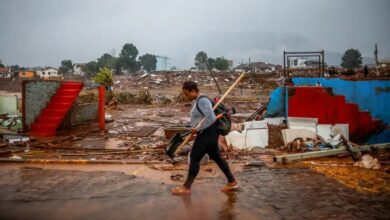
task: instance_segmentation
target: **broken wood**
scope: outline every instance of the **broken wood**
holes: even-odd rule
[[[358,161],[359,161],[359,156],[356,154],[358,153],[353,151],[353,147],[347,139],[342,135],[341,134],[341,139],[345,145],[346,148],[348,152],[351,156],[352,158],[355,162]]]
[[[139,150],[129,151],[113,152],[95,153],[84,153],[64,154],[59,155],[61,156],[88,156],[105,155],[114,155],[138,153],[151,152],[163,151],[163,149],[155,149],[151,150]]]
[[[68,159],[70,160],[64,159],[16,159],[4,158],[0,158],[0,162],[7,163],[33,163],[54,164],[163,164],[163,162],[159,161],[152,161],[132,160],[98,160],[78,159]]]
[[[297,160],[301,160],[306,159],[323,157],[332,156],[336,155],[349,153],[345,147],[341,147],[338,149],[324,150],[311,152],[294,154],[277,156],[274,157],[274,162],[281,163],[286,163]],[[390,147],[390,143],[384,143],[382,144],[366,145],[350,149],[354,152],[368,152],[373,150],[371,149],[389,149]]]

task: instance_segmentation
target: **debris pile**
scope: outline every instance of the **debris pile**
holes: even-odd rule
[[[358,161],[354,163],[354,166],[362,167],[362,168],[378,170],[381,168],[379,161],[377,158],[375,158],[368,154],[366,154],[362,156],[361,161]]]

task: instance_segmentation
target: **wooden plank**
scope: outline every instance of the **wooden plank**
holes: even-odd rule
[[[279,156],[275,156],[274,158],[274,162],[281,163],[286,163],[297,160],[301,160],[306,159],[323,157],[332,156],[336,155],[341,154],[349,153],[346,149],[345,147],[342,147],[338,149],[334,149],[317,151],[302,153],[286,155]],[[366,145],[358,147],[357,147],[350,149],[354,152],[366,152],[371,151],[372,148],[381,149],[389,149],[390,147],[390,143],[384,143],[382,144]]]
[[[146,137],[150,135],[158,129],[158,127],[155,127],[145,126],[135,131],[129,132],[128,134],[129,136],[138,137]]]

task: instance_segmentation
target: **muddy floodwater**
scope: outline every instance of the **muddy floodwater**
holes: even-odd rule
[[[171,188],[182,183],[185,179],[171,180],[170,175],[175,174],[181,174],[186,175],[186,164],[161,171],[162,166],[151,167],[146,165],[74,165],[2,164],[0,170],[0,219],[246,219],[387,219],[390,215],[390,195],[386,193],[377,194],[371,193],[362,193],[346,188],[336,181],[325,176],[306,169],[273,169],[262,167],[243,168],[238,165],[232,167],[241,185],[241,190],[233,193],[222,193],[219,189],[225,182],[224,178],[214,165],[202,166],[200,174],[193,187],[193,192],[191,196],[173,196],[169,193]]]

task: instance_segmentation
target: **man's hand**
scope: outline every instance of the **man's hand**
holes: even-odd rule
[[[192,141],[196,139],[197,134],[197,130],[195,128],[191,128],[191,132],[193,132],[189,135],[191,135],[191,137],[189,141]]]
[[[196,133],[198,132],[195,128],[191,128],[192,135],[198,134]]]
[[[192,141],[196,139],[197,135],[195,134],[191,134],[190,133],[191,137],[189,141]]]

